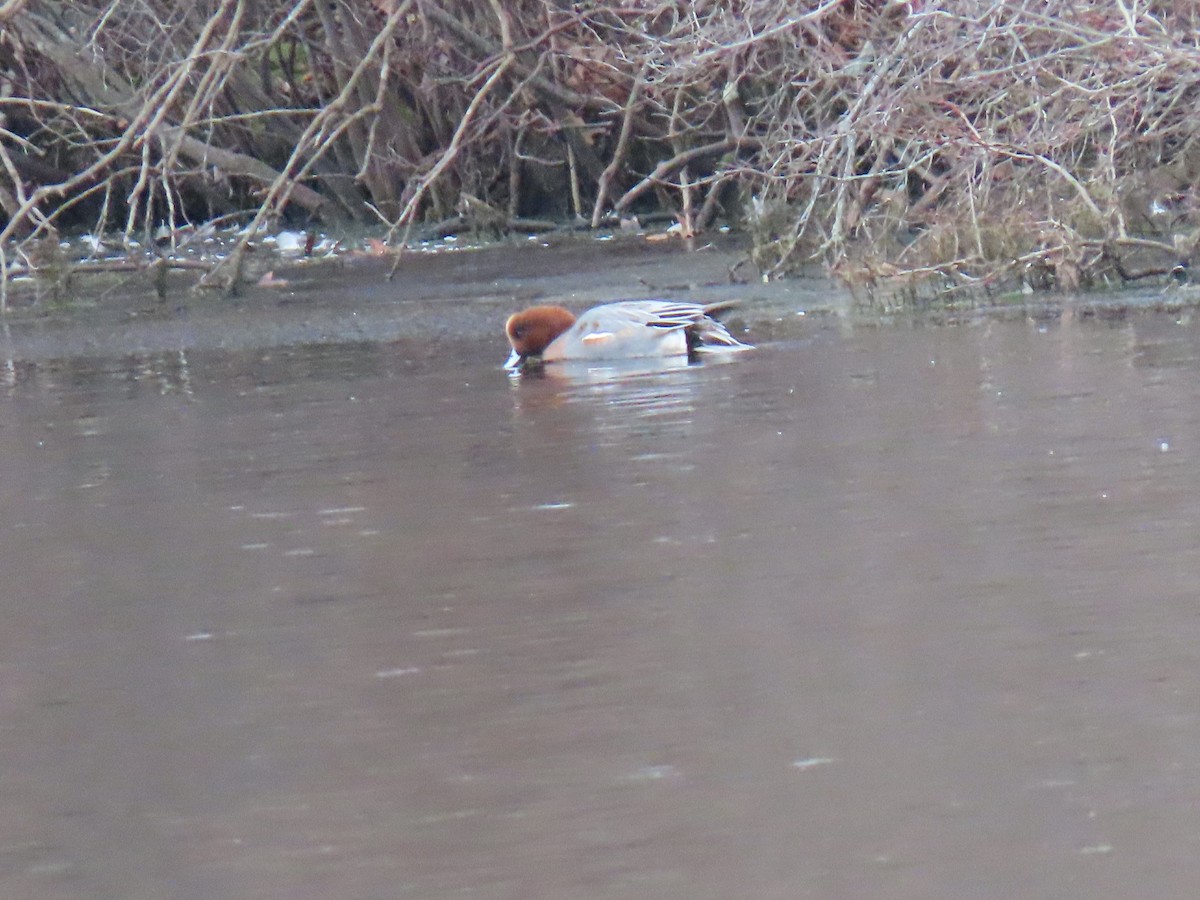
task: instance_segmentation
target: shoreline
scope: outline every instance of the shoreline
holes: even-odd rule
[[[408,254],[389,281],[393,258],[355,256],[301,261],[277,260],[274,287],[248,284],[237,298],[195,289],[182,282],[161,302],[146,283],[126,292],[93,289],[65,303],[16,308],[0,318],[0,351],[7,359],[25,361],[193,350],[241,351],[313,344],[410,341],[432,345],[448,341],[493,341],[503,348],[503,323],[510,313],[534,303],[559,303],[578,310],[615,299],[678,298],[704,303],[737,300],[741,305],[729,318],[738,332],[757,342],[801,337],[818,320],[831,317],[867,326],[908,319],[933,324],[952,324],[992,317],[1115,319],[1141,310],[1177,314],[1200,304],[1200,287],[1156,285],[1080,294],[1037,293],[1009,302],[971,303],[958,307],[871,307],[825,276],[816,275],[769,282],[732,283],[730,274],[746,257],[745,241],[736,237],[696,242],[691,249],[681,240],[652,242],[640,237],[616,237],[609,240],[531,241]]]

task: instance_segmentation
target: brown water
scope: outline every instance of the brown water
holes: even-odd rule
[[[1157,315],[1120,322],[1000,323],[954,328],[813,329],[802,341],[767,345],[734,361],[647,376],[508,379],[497,342],[444,343],[435,358],[394,344],[10,366],[0,399],[0,609],[0,896],[48,898],[513,898],[1191,898],[1200,873],[1200,328]]]

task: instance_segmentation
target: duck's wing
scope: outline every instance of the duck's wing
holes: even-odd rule
[[[621,326],[642,326],[667,330],[694,327],[705,319],[705,309],[701,305],[679,301],[657,300],[640,300],[638,301],[623,301],[599,307],[592,311],[600,315],[600,318]]]
[[[708,313],[722,311],[733,303],[727,302],[708,307],[681,301],[659,300],[618,301],[595,308],[582,315],[576,327],[582,334],[581,340],[585,343],[616,339],[618,335],[628,336],[646,328],[654,329],[665,337],[666,332],[684,332],[685,344],[679,348],[691,353],[706,350],[732,350],[749,349],[749,345],[744,344],[733,337],[723,325]]]
[[[692,329],[688,333],[689,352],[693,353],[709,351],[734,351],[752,349],[752,345],[746,344],[733,337],[722,323],[706,316]]]
[[[731,335],[725,326],[712,315],[726,311],[738,301],[726,301],[705,306],[685,302],[669,301],[640,301],[625,305],[639,307],[636,313],[641,319],[641,324],[666,331],[683,329],[686,333],[686,344],[689,354],[708,351],[733,351],[751,349],[750,345],[743,343]]]

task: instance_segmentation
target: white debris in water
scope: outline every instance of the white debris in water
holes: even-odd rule
[[[808,770],[819,766],[833,764],[836,760],[832,758],[818,757],[811,757],[809,758],[797,759],[792,762],[792,767],[801,770]]]
[[[212,632],[198,632],[185,636],[184,640],[189,642],[211,640],[214,636]]]
[[[297,548],[283,552],[285,557],[307,557],[315,555],[314,549],[310,548]]]
[[[680,774],[678,769],[671,765],[656,765],[652,766],[643,766],[627,777],[627,780],[634,781],[649,781],[662,780],[671,777],[675,777]]]
[[[259,542],[261,543],[249,543],[241,545],[241,550],[259,550],[268,548],[271,544]]]
[[[415,667],[409,667],[383,670],[376,672],[376,677],[382,679],[399,677],[407,675],[416,674],[420,673],[421,668]]]
[[[1112,853],[1113,849],[1112,845],[1108,844],[1099,844],[1082,847],[1079,851],[1080,855],[1106,855]]]
[[[318,515],[323,516],[334,516],[347,515],[366,511],[366,507],[360,506],[350,506],[352,507],[332,508],[323,509],[318,511]]]
[[[553,502],[535,505],[532,509],[539,510],[558,510],[574,508],[576,504],[572,502]]]
[[[1170,449],[1169,441],[1163,440],[1159,444],[1159,448],[1161,452],[1168,452]]]
[[[277,248],[282,254],[289,255],[299,255],[303,252],[305,244],[307,240],[307,234],[303,232],[289,231],[281,231],[275,237],[275,243]]]

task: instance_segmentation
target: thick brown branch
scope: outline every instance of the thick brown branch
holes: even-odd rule
[[[758,139],[750,137],[730,137],[723,140],[687,150],[659,163],[653,171],[626,192],[615,205],[615,211],[619,214],[625,212],[642,195],[656,185],[664,183],[685,166],[697,160],[726,153],[736,149],[760,149],[761,143]]]

